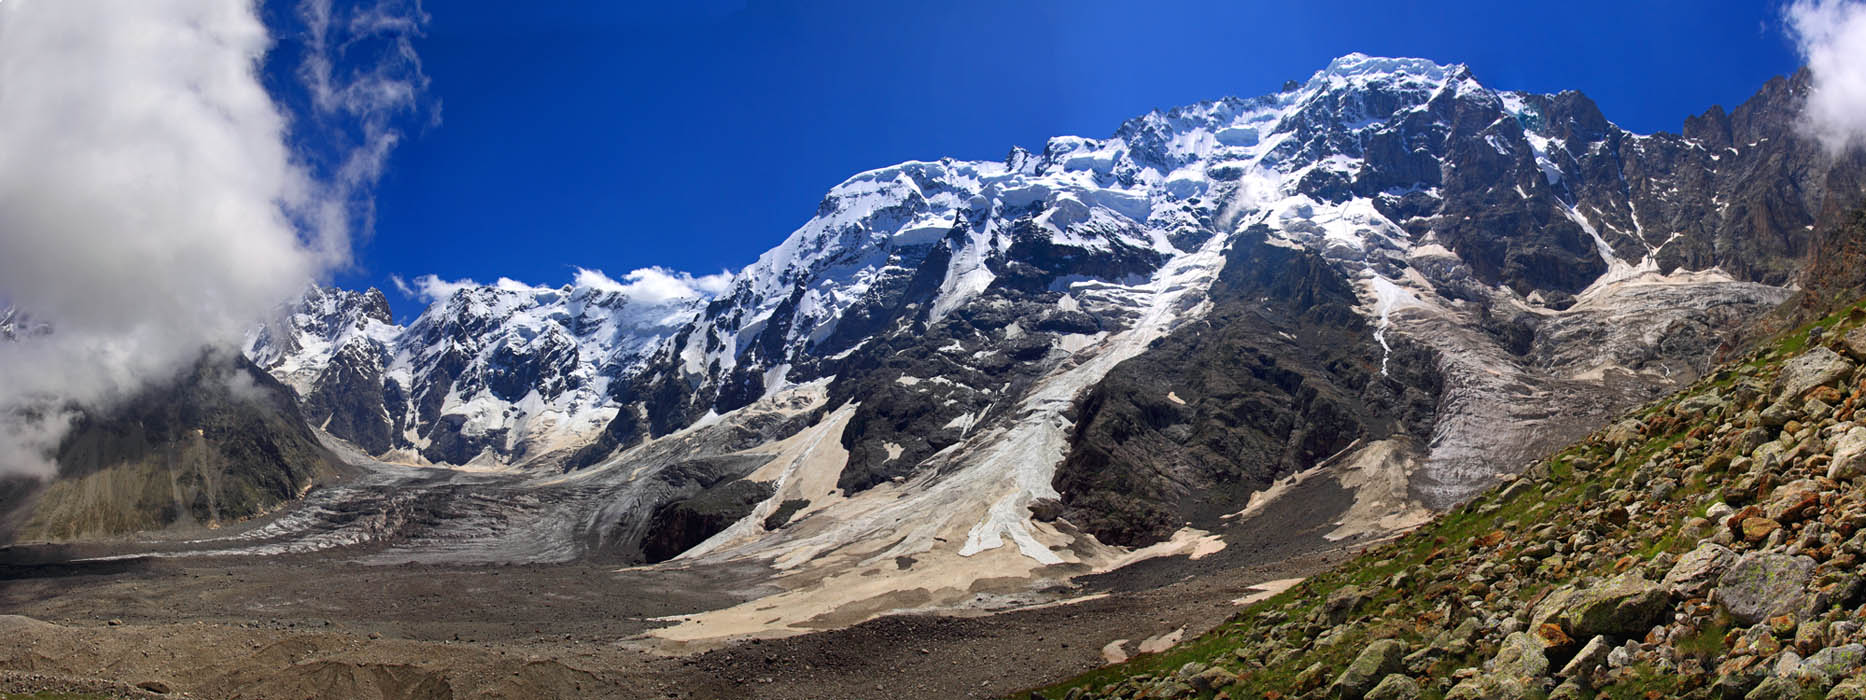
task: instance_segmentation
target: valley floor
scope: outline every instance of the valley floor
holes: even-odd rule
[[[485,565],[357,563],[370,552],[347,548],[304,554],[119,558],[79,561],[100,554],[121,554],[127,545],[81,548],[17,547],[0,551],[0,621],[0,669],[17,685],[24,674],[123,689],[150,682],[200,697],[450,698],[457,697],[904,698],[1000,697],[1101,666],[1109,653],[1135,655],[1144,644],[1195,637],[1228,618],[1257,584],[1305,577],[1353,554],[1312,531],[1267,542],[1244,533],[1265,523],[1314,521],[1293,509],[1339,508],[1326,498],[1279,499],[1234,529],[1227,549],[1196,561],[1180,557],[1152,560],[1078,582],[1076,588],[1033,595],[1022,609],[889,616],[852,627],[772,640],[744,641],[703,649],[668,649],[639,637],[668,618],[729,605],[761,595],[762,572],[730,567],[622,569],[599,563]]]

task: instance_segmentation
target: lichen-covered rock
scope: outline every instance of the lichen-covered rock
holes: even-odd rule
[[[1417,681],[1410,677],[1399,673],[1393,673],[1388,675],[1364,695],[1364,700],[1418,700],[1421,696],[1422,690]]]
[[[1817,562],[1810,558],[1773,552],[1752,552],[1741,557],[1720,577],[1716,593],[1717,599],[1735,620],[1745,625],[1753,625],[1775,615],[1800,609],[1808,596],[1806,588]]]
[[[1743,696],[1744,700],[1797,700],[1802,692],[1800,685],[1792,680],[1779,676],[1769,676],[1748,693]]]
[[[1531,698],[1530,687],[1518,679],[1485,674],[1462,680],[1444,696],[1445,700],[1527,700]]]
[[[1798,399],[1815,388],[1834,383],[1851,373],[1854,367],[1853,363],[1840,355],[1824,347],[1816,346],[1784,363],[1776,385],[1781,397],[1785,399]]]
[[[1520,679],[1530,679],[1539,678],[1547,674],[1550,663],[1544,651],[1544,644],[1534,636],[1524,632],[1514,632],[1505,637],[1497,653],[1490,662],[1489,667],[1492,672]]]
[[[1856,478],[1866,473],[1866,426],[1855,426],[1836,440],[1832,457],[1827,474],[1828,478],[1840,481]]]
[[[1859,667],[1862,661],[1866,661],[1866,647],[1856,643],[1826,648],[1802,660],[1789,676],[1803,684],[1825,688],[1831,686],[1840,678]]]
[[[1383,678],[1399,669],[1401,658],[1405,651],[1404,642],[1392,639],[1386,639],[1371,643],[1361,651],[1329,688],[1328,697],[1334,700],[1361,700]]]
[[[1565,587],[1551,594],[1536,606],[1532,619],[1532,627],[1547,623],[1557,624],[1573,638],[1578,639],[1602,635],[1618,638],[1643,636],[1670,606],[1670,595],[1666,589],[1630,572],[1593,585],[1583,583]]]

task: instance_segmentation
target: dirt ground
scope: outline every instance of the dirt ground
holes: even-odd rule
[[[351,551],[261,556],[201,556],[73,561],[136,547],[19,547],[0,550],[0,679],[7,687],[88,688],[125,696],[150,683],[176,694],[214,698],[774,698],[998,698],[1098,667],[1111,643],[1125,655],[1176,632],[1189,639],[1226,619],[1255,583],[1308,576],[1348,557],[1352,548],[1324,541],[1328,513],[1339,512],[1350,495],[1320,489],[1278,502],[1226,531],[1227,548],[1195,561],[1180,557],[1152,560],[1083,580],[1054,596],[1078,601],[1003,611],[888,616],[844,629],[677,654],[640,637],[665,617],[709,610],[760,596],[765,573],[753,567],[623,569],[597,562],[510,565],[360,564]],[[1304,532],[1274,525],[1316,522]]]

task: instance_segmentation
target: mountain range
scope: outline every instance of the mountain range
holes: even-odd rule
[[[1857,260],[1866,160],[1829,154],[1795,128],[1808,74],[1773,79],[1744,104],[1687,118],[1679,133],[1636,134],[1616,126],[1585,95],[1495,91],[1464,66],[1350,54],[1270,95],[1203,102],[1131,118],[1103,139],[1064,136],[997,161],[914,161],[859,173],[830,190],[804,225],[725,281],[650,269],[616,280],[589,270],[559,288],[511,282],[449,285],[408,325],[397,324],[382,292],[315,287],[249,333],[242,357],[272,376],[308,425],[376,463],[499,473],[501,489],[567,506],[491,514],[465,541],[441,521],[387,527],[404,555],[476,545],[510,558],[612,557],[627,562],[758,562],[781,592],[661,632],[676,641],[755,629],[810,629],[906,608],[949,606],[1126,565],[1146,555],[1208,553],[1230,541],[1321,537],[1331,542],[1379,538],[1462,502],[1635,405],[1689,384],[1737,340],[1822,309],[1863,282],[1842,260]],[[1237,533],[1238,524],[1282,500],[1316,504],[1287,529]],[[514,546],[541,536],[546,518],[564,525],[552,547]],[[289,458],[265,467],[298,473]]]

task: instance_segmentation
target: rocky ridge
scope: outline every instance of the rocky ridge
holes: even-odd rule
[[[1858,304],[1786,335],[1714,371],[1672,397],[1639,408],[1518,476],[1407,535],[1368,549],[1356,560],[1249,607],[1203,638],[1030,695],[1051,698],[1515,698],[1658,697],[1774,699],[1866,697],[1866,579],[1857,571],[1866,547],[1866,417],[1855,413],[1866,392],[1866,304]]]

